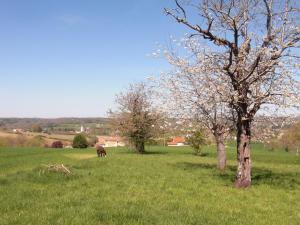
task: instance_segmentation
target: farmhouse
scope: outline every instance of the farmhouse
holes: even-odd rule
[[[184,137],[174,137],[172,141],[167,143],[168,146],[184,146],[186,141]]]
[[[97,144],[102,146],[105,147],[116,147],[125,146],[125,142],[124,141],[121,137],[117,136],[98,136],[98,142]]]

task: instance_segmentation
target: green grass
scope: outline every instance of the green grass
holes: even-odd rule
[[[126,148],[108,149],[108,158],[97,158],[94,149],[80,150],[13,149],[5,148],[0,150],[0,225],[12,224],[23,225],[59,225],[63,224],[72,225],[78,224],[87,225],[99,224],[103,225],[118,224],[126,224],[130,225],[143,224],[173,225],[178,224],[223,224],[254,224],[287,225],[299,224],[300,218],[300,158],[291,153],[281,152],[271,152],[263,150],[258,146],[253,145],[253,184],[251,188],[246,190],[238,190],[232,187],[235,171],[235,152],[232,146],[228,149],[228,168],[223,174],[216,169],[215,151],[211,149],[205,150],[206,157],[194,156],[192,150],[186,147],[174,148],[168,148],[150,147],[149,154],[139,155],[129,152]],[[62,163],[68,166],[74,174],[70,176],[54,173],[45,172],[43,164]]]

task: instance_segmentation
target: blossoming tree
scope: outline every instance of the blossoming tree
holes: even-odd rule
[[[134,146],[134,150],[138,153],[145,153],[145,142],[149,140],[156,135],[157,135],[158,131],[157,127],[161,124],[164,118],[162,114],[158,112],[155,107],[152,103],[151,95],[151,91],[149,87],[144,83],[131,84],[126,92],[121,92],[116,98],[117,109],[114,111],[110,111],[109,114],[113,125],[116,130],[118,130],[121,135],[129,140]]]
[[[214,64],[225,84],[229,82],[226,101],[236,113],[237,143],[237,159],[238,163],[235,186],[241,188],[251,186],[251,150],[250,146],[251,136],[251,124],[258,111],[269,106],[290,107],[298,103],[299,82],[299,70],[295,69],[299,66],[299,54],[295,48],[299,48],[300,36],[299,15],[300,11],[295,0],[211,0],[183,1],[175,0],[176,9],[165,9],[166,14],[172,17],[191,31],[191,37],[196,36],[201,37],[214,53],[210,55]],[[222,82],[216,85],[223,86]]]
[[[160,82],[160,89],[164,94],[166,100],[167,110],[172,116],[186,120],[191,120],[196,121],[198,126],[203,126],[213,134],[217,148],[218,168],[223,171],[226,166],[226,157],[225,138],[233,130],[234,126],[233,122],[235,113],[229,106],[227,100],[228,94],[224,93],[229,90],[224,82],[218,70],[215,70],[213,59],[209,56],[213,53],[199,45],[198,38],[184,38],[176,43],[186,50],[183,55],[170,50],[164,50],[164,54],[169,63],[173,66],[173,70],[167,73],[162,74]]]

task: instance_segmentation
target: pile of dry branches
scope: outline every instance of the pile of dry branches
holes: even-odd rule
[[[49,165],[43,165],[46,167],[47,171],[51,172],[55,172],[62,173],[68,176],[73,174],[71,172],[66,166],[65,166],[62,164],[51,164]]]

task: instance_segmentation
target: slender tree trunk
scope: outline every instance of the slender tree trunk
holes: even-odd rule
[[[245,188],[250,186],[251,184],[251,159],[250,155],[251,151],[250,147],[251,135],[251,120],[244,119],[244,117],[240,116],[238,117],[237,126],[237,159],[238,163],[237,172],[236,176],[235,187],[240,188]]]
[[[220,133],[222,134],[215,134],[215,138],[217,146],[217,151],[218,167],[220,170],[224,170],[226,166],[226,153],[225,142],[224,133]]]
[[[135,143],[135,148],[138,153],[145,153],[145,148],[144,141],[138,141],[136,142]]]

